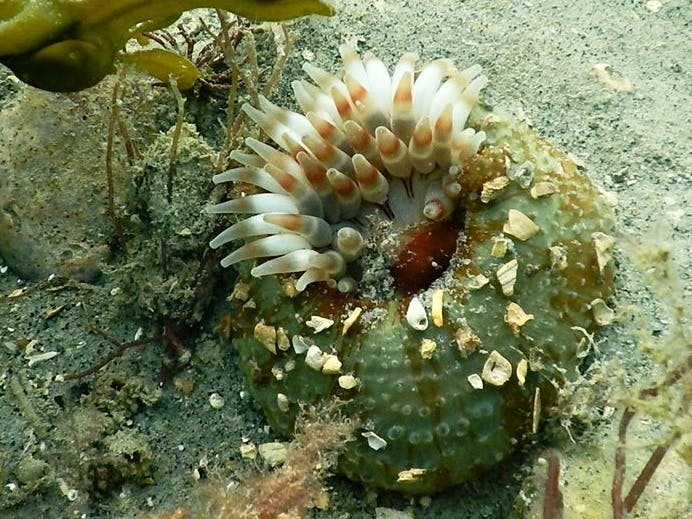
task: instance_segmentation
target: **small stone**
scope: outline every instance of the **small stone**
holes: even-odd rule
[[[338,381],[339,386],[343,389],[349,390],[357,387],[359,383],[357,378],[352,375],[348,374],[349,375],[345,375],[339,376]]]
[[[243,459],[247,459],[252,460],[256,459],[257,453],[257,446],[253,443],[249,443],[247,444],[242,444],[239,448],[240,454]]]
[[[435,351],[437,347],[437,345],[435,341],[427,338],[423,338],[421,342],[420,351],[421,357],[426,360],[428,360],[432,358]]]
[[[308,348],[306,355],[305,362],[308,366],[317,371],[321,371],[326,359],[325,355],[319,347],[315,345],[313,345]]]
[[[492,385],[498,386],[502,386],[510,379],[512,372],[512,368],[511,363],[498,352],[494,349],[489,355],[484,365],[481,377],[486,382]]]
[[[513,236],[520,240],[524,241],[535,235],[540,229],[530,218],[520,211],[511,208],[508,213],[508,220],[503,227],[503,232],[504,232]]]
[[[284,463],[287,457],[288,452],[287,445],[281,442],[269,442],[259,445],[258,452],[267,465],[274,467],[278,466]]]
[[[223,408],[225,404],[225,400],[224,399],[220,394],[215,392],[216,393],[212,393],[209,397],[209,403],[212,408],[218,410]]]
[[[330,354],[325,356],[325,359],[322,368],[322,373],[329,375],[335,375],[341,372],[342,363],[336,355]]]
[[[501,286],[502,291],[505,296],[510,296],[514,294],[514,286],[516,279],[518,268],[518,263],[517,259],[513,259],[497,269],[496,274],[498,280]]]
[[[427,329],[428,325],[428,318],[424,307],[418,297],[414,296],[410,300],[406,314],[406,319],[408,323],[413,329],[421,331]]]
[[[306,352],[310,347],[314,345],[314,342],[310,339],[306,337],[299,335],[294,335],[291,342],[294,350],[296,354],[301,354]]]
[[[534,319],[534,314],[527,314],[517,303],[512,302],[507,305],[506,309],[505,320],[509,325],[514,335],[518,335],[521,328],[528,322]]]
[[[645,4],[645,8],[651,12],[656,13],[662,8],[662,2],[659,0],[648,0]]]
[[[314,329],[314,333],[318,333],[323,331],[333,326],[334,322],[332,319],[325,318],[320,316],[313,315],[307,322],[306,320],[306,325]]]
[[[477,374],[472,374],[467,377],[467,379],[469,383],[473,388],[478,390],[483,389],[484,384],[482,378]]]

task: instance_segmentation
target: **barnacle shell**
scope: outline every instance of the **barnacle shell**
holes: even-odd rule
[[[383,64],[369,53],[362,61],[351,47],[341,47],[346,71],[344,80],[309,65],[305,69],[317,85],[297,81],[296,94],[306,116],[290,112],[263,100],[259,109],[246,109],[284,152],[250,139],[247,143],[257,154],[233,152],[243,168],[218,175],[217,181],[253,182],[266,192],[222,203],[213,212],[256,212],[212,242],[216,246],[238,239],[247,241],[224,262],[237,265],[255,308],[233,301],[234,342],[252,392],[274,429],[290,435],[300,403],[314,403],[335,395],[347,402],[344,410],[358,418],[364,430],[345,446],[338,468],[352,478],[371,485],[413,493],[430,493],[471,478],[500,462],[537,431],[541,410],[554,404],[557,387],[578,370],[579,329],[595,329],[592,301],[607,301],[612,291],[613,266],[608,256],[612,244],[603,239],[613,226],[610,207],[598,189],[579,173],[574,163],[539,137],[523,123],[486,111],[476,100],[484,81],[477,66],[460,72],[447,60],[437,60],[416,71],[415,56],[406,53],[390,76]],[[285,331],[295,348],[270,352],[253,334],[260,321]],[[332,326],[316,334],[309,325],[313,314],[348,326]],[[298,293],[288,298],[281,289],[287,276],[297,276]],[[340,228],[354,229],[363,239],[352,242],[337,237]],[[270,258],[252,267],[247,259]],[[280,380],[271,374],[277,367],[285,373]],[[331,368],[323,369],[329,358],[339,359]],[[355,322],[350,317],[354,308],[362,309]],[[434,325],[422,324],[429,310]],[[499,255],[498,239],[507,246]],[[344,279],[350,291],[340,292]]]

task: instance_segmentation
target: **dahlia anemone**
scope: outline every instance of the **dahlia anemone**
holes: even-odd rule
[[[265,260],[250,270],[239,264],[240,277],[232,299],[232,340],[249,388],[275,430],[291,435],[299,408],[336,396],[345,401],[344,412],[361,423],[361,431],[345,445],[337,468],[355,481],[410,493],[430,493],[474,477],[502,461],[536,433],[546,411],[554,405],[559,385],[574,377],[589,345],[583,334],[605,323],[599,316],[612,292],[612,211],[607,200],[567,156],[537,136],[525,123],[491,113],[477,99],[486,81],[477,65],[459,72],[447,59],[436,60],[415,71],[415,55],[405,53],[390,77],[383,63],[368,53],[362,61],[351,47],[341,46],[345,72],[343,81],[308,64],[304,68],[316,85],[301,81],[292,84],[305,116],[280,108],[265,99],[244,109],[282,150],[248,138],[251,154],[234,151],[231,157],[242,166],[215,176],[215,182],[252,183],[262,191],[212,206],[211,212],[249,214],[211,241],[213,248],[238,239],[247,241],[222,260],[225,266],[249,260]]]
[[[347,266],[361,255],[365,237],[373,233],[372,222],[391,220],[393,231],[401,233],[404,244],[422,227],[447,220],[458,206],[462,192],[463,162],[478,151],[486,134],[464,126],[487,80],[478,64],[460,71],[446,58],[427,63],[416,76],[416,54],[405,53],[390,76],[384,64],[369,52],[362,58],[348,45],[340,46],[345,69],[344,80],[306,63],[304,69],[317,86],[305,81],[295,81],[292,88],[305,115],[286,110],[260,96],[259,110],[246,103],[242,108],[283,151],[248,137],[246,144],[255,154],[232,151],[231,158],[243,166],[213,176],[214,183],[241,182],[252,184],[266,191],[223,202],[209,208],[209,212],[255,214],[222,231],[210,244],[213,249],[240,238],[249,241],[221,260],[224,267],[249,259],[271,258],[250,270],[255,277],[287,273],[302,273],[295,286],[300,292],[313,282],[336,283],[343,292],[356,286]],[[456,231],[445,248],[442,236],[432,246],[433,252],[442,247],[441,264],[447,262],[456,241]]]

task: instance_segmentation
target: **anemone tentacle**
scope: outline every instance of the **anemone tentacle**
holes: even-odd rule
[[[319,281],[334,282],[347,271],[342,268],[328,270],[308,251],[337,253],[345,264],[357,260],[367,228],[357,225],[348,226],[349,245],[343,246],[343,225],[371,212],[374,207],[383,207],[399,227],[448,219],[456,207],[460,187],[456,179],[463,172],[462,161],[478,151],[486,134],[464,126],[487,80],[478,64],[460,71],[447,59],[439,59],[426,64],[416,73],[416,54],[403,54],[391,75],[382,61],[369,52],[362,58],[352,46],[342,45],[339,50],[344,64],[343,80],[308,63],[302,68],[314,82],[294,81],[293,88],[304,115],[279,107],[260,95],[258,108],[245,103],[243,111],[267,133],[276,147],[248,138],[245,142],[254,154],[235,152],[230,156],[242,165],[215,176],[214,183],[247,182],[267,191],[211,206],[209,212],[256,214],[225,230],[210,243],[213,248],[243,238],[249,242],[223,259],[224,267],[251,258],[274,258],[251,270],[254,277],[289,272],[304,273],[300,287]],[[292,220],[296,226],[277,224],[277,218],[287,219],[289,215],[302,215],[304,219]],[[304,249],[298,247],[296,234],[307,243]]]

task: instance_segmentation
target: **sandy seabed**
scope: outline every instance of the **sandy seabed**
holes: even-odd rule
[[[636,266],[636,251],[666,248],[678,277],[682,303],[690,297],[692,162],[692,45],[688,34],[692,9],[687,1],[479,1],[425,0],[360,2],[342,0],[334,18],[312,18],[291,24],[297,40],[272,99],[279,105],[293,106],[290,81],[303,77],[302,61],[336,72],[339,43],[346,42],[374,52],[391,67],[403,52],[417,51],[422,61],[449,56],[459,67],[479,62],[491,81],[482,93],[486,103],[530,121],[534,129],[558,148],[570,153],[594,182],[617,196],[617,294],[614,304],[620,319],[597,335],[599,358],[614,367],[613,382],[622,385],[621,397],[628,387],[642,387],[662,369],[638,346],[665,336],[675,319],[666,304],[655,297],[657,282]],[[192,359],[166,388],[158,390],[162,353],[159,344],[129,350],[97,376],[61,383],[60,375],[85,369],[114,350],[108,336],[122,342],[159,334],[163,306],[153,288],[150,299],[133,294],[148,273],[133,266],[124,284],[118,258],[110,258],[99,280],[88,286],[23,280],[0,259],[0,342],[0,517],[17,518],[118,518],[175,508],[196,496],[195,477],[231,476],[252,466],[237,453],[242,442],[259,444],[277,439],[247,396],[235,364],[237,359],[213,332],[223,309],[211,310],[193,337]],[[528,492],[527,479],[548,445],[562,451],[566,517],[609,517],[614,441],[622,404],[614,399],[601,420],[576,447],[557,433],[480,481],[422,500],[368,491],[339,477],[327,479],[331,498],[328,510],[314,510],[313,517],[510,518],[517,495]],[[634,517],[685,517],[687,467],[677,450],[671,448],[637,508]],[[632,427],[633,447],[628,485],[659,440],[655,433],[675,417],[635,420]],[[0,123],[6,125],[13,100],[27,94],[1,70]],[[7,200],[1,189],[17,171],[8,171],[6,156],[13,137],[5,132],[0,153],[0,202],[27,210],[20,199]],[[109,458],[126,455],[141,461],[122,485],[110,471]],[[209,161],[210,149],[187,149],[185,159]],[[54,196],[38,181],[33,192],[46,205]],[[96,223],[89,238],[90,243],[106,242]],[[191,183],[181,193],[195,192],[194,175],[180,176]],[[212,393],[223,397],[223,407],[209,405]],[[122,309],[128,301],[141,306],[141,311]],[[95,491],[93,480],[114,486]],[[222,286],[214,296],[221,306],[225,292]],[[45,352],[58,352],[55,356],[28,360]],[[157,143],[151,143],[150,156],[157,156]],[[173,125],[171,113],[160,128]],[[66,179],[60,189],[67,189],[74,180]]]

